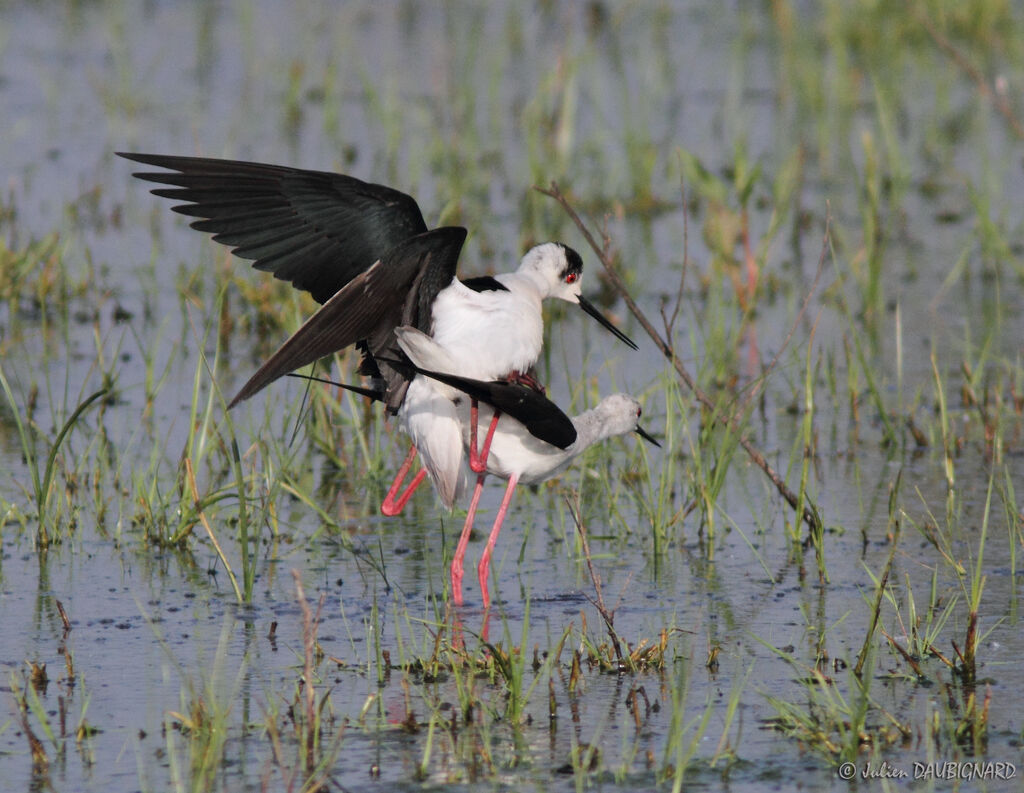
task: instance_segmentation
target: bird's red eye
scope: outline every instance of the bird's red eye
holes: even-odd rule
[[[565,282],[568,284],[573,284],[579,279],[579,274],[570,272],[565,277]]]

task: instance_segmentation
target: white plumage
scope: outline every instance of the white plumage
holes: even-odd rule
[[[494,276],[503,288],[475,291],[456,279],[436,296],[432,306],[431,360],[440,365],[424,367],[486,382],[506,378],[512,373],[526,374],[539,359],[543,342],[542,300],[550,297],[581,304],[579,255],[559,243],[546,243],[532,248],[523,258],[517,271]],[[449,509],[461,494],[462,443],[460,425],[450,391],[435,381],[417,375],[397,413],[401,425],[418,451],[439,497]]]
[[[492,474],[509,482],[478,567],[478,576],[485,608],[490,602],[487,583],[490,559],[514,490],[518,483],[537,484],[551,478],[567,468],[577,456],[594,444],[617,435],[636,432],[650,442],[659,444],[638,425],[641,407],[637,400],[627,394],[616,394],[604,398],[597,406],[571,419],[576,432],[575,440],[563,449],[534,436],[522,422],[500,413],[488,447],[483,453],[485,470],[478,475],[466,519],[452,563],[451,574],[453,597],[457,604],[462,602],[463,561],[486,474]],[[470,400],[455,387],[434,381],[432,409],[444,427],[444,433],[436,431],[425,440],[433,453],[441,454],[443,444],[449,453],[452,445],[459,444],[459,470],[449,472],[457,499],[472,475],[462,453],[471,451],[473,424],[470,413]],[[433,339],[412,327],[396,328],[399,345],[414,364],[421,369],[448,374],[453,361],[451,355]],[[480,404],[477,421],[481,427],[490,423],[496,411],[487,404]],[[448,408],[441,404],[438,400],[448,400]],[[418,375],[417,380],[427,380],[427,375]],[[452,425],[458,428],[458,439]],[[455,464],[450,457],[447,464]]]

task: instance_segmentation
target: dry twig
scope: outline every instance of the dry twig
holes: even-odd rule
[[[717,412],[717,405],[698,385],[676,353],[669,337],[662,337],[633,299],[612,261],[610,238],[606,230],[602,232],[602,242],[600,246],[589,229],[583,222],[556,182],[552,181],[549,189],[535,187],[539,192],[556,200],[568,214],[600,261],[611,283],[640,325],[672,365],[682,381],[698,401],[712,412]],[[740,412],[724,416],[725,421],[735,433],[753,463],[763,471],[781,495],[793,509],[801,508],[801,517],[813,534],[823,530],[822,518],[812,501],[804,494],[801,507],[801,498],[792,491],[759,450],[746,435],[742,426]],[[802,305],[794,324],[798,323],[814,292],[823,269],[829,243],[827,223],[816,275]]]
[[[600,577],[593,565],[586,533],[577,510],[567,497],[566,501],[580,537],[588,569],[596,594],[596,600],[588,595],[585,595],[598,611],[604,622],[616,656],[616,660],[621,666],[624,662],[620,639],[614,627],[614,609],[608,609],[604,602],[601,581]]]
[[[1006,92],[991,85],[984,75],[933,23],[924,11],[919,8],[917,16],[926,31],[939,49],[949,57],[968,77],[975,85],[980,93],[991,102],[997,111],[1004,119],[1015,136],[1019,139],[1024,139],[1024,125],[1014,112]]]

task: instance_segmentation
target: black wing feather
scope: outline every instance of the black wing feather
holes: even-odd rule
[[[379,389],[342,383],[325,378],[300,373],[288,372],[287,376],[341,388],[365,397],[373,401],[385,401],[385,393]]]
[[[558,406],[537,390],[521,384],[496,381],[481,381],[450,374],[425,370],[410,364],[411,368],[420,374],[430,377],[459,390],[471,397],[492,406],[523,424],[532,435],[540,440],[565,450],[576,441],[577,433],[573,422]]]
[[[197,219],[192,227],[214,234],[214,239],[234,248],[237,256],[254,260],[254,268],[265,270],[303,290],[307,290],[321,304],[403,241],[428,230],[414,198],[386,186],[364,182],[351,176],[260,163],[154,154],[118,153],[128,159],[175,172],[135,173],[140,179],[171,186],[152,190],[154,194],[181,202],[173,210]]]
[[[266,361],[231,401],[229,408],[250,397],[280,376],[364,340],[371,356],[394,346],[394,327],[403,324],[419,325],[429,320],[429,303],[427,317],[410,316],[410,304],[418,304],[423,284],[454,280],[458,257],[467,234],[465,229],[458,227],[442,227],[410,238],[390,250],[382,259],[354,278],[326,302]]]

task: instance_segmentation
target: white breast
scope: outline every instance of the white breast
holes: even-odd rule
[[[543,340],[543,329],[540,297],[531,290],[516,289],[476,292],[456,282],[439,293],[433,305],[433,323],[432,336],[437,343],[448,351],[456,365],[452,373],[480,380],[494,380],[504,377],[511,371],[524,372],[536,363],[541,351]]]
[[[540,440],[529,433],[521,423],[504,415],[499,420],[490,448],[486,464],[488,473],[507,480],[514,473],[522,484],[533,484],[542,482],[558,474],[568,466],[576,455],[578,445],[574,444],[564,450]],[[461,400],[457,408],[463,443],[467,449],[470,440],[469,399]],[[489,406],[482,403],[479,407],[479,439],[489,425],[493,412]]]

